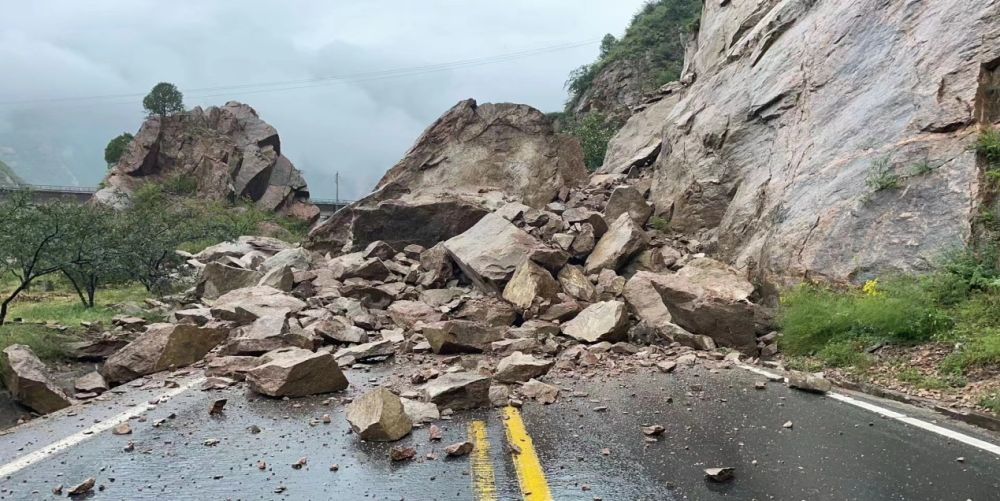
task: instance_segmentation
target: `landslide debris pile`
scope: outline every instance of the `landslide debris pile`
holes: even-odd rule
[[[311,222],[319,217],[319,209],[309,202],[309,191],[303,176],[281,152],[281,142],[276,130],[258,117],[256,111],[248,105],[232,101],[220,107],[200,108],[165,116],[151,116],[144,122],[118,163],[108,173],[95,197],[99,201],[112,205],[124,203],[130,195],[147,182],[167,183],[174,189],[209,200],[232,201],[248,199],[260,208]]]
[[[731,268],[702,254],[700,242],[678,238],[652,227],[648,169],[636,168],[628,174],[599,175],[559,187],[544,188],[527,173],[534,207],[520,201],[525,192],[494,190],[451,194],[477,210],[465,230],[427,228],[434,218],[399,228],[392,243],[376,239],[351,252],[319,252],[266,237],[244,237],[207,248],[187,261],[198,273],[197,285],[185,294],[164,298],[170,322],[143,326],[141,319],[119,318],[117,327],[96,340],[76,347],[80,357],[104,361],[99,372],[78,383],[78,398],[91,398],[108,386],[127,383],[158,372],[191,365],[203,367],[210,378],[205,387],[223,387],[244,381],[251,391],[271,397],[294,397],[345,390],[350,385],[343,372],[354,366],[392,361],[393,374],[382,386],[392,390],[354,399],[348,416],[357,432],[374,440],[392,439],[408,432],[410,424],[436,420],[442,413],[532,399],[545,403],[558,399],[559,389],[543,382],[548,371],[620,371],[625,366],[613,361],[624,357],[649,368],[695,361],[692,350],[707,350],[698,356],[722,358],[721,346],[753,357],[775,353],[775,335],[766,333],[766,314],[752,302],[755,288]],[[527,150],[502,147],[528,140],[536,132],[514,120],[489,149],[497,168],[511,169],[523,164],[564,163],[569,173],[582,168],[577,149],[567,149],[565,158],[531,147],[538,157],[525,156]],[[462,149],[449,138],[433,146],[460,158]],[[455,234],[423,245],[411,241],[434,233]],[[414,179],[412,172],[390,172],[395,179]],[[398,191],[404,197],[425,192],[416,187]],[[535,112],[515,114],[521,120],[536,121]],[[426,134],[410,153],[425,149]],[[552,173],[540,169],[533,175],[545,179]],[[416,162],[406,168],[419,171],[425,165]]]

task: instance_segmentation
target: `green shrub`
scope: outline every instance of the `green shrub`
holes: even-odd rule
[[[584,154],[584,162],[589,171],[593,171],[602,166],[607,150],[610,141],[620,127],[606,118],[603,114],[592,112],[579,117],[567,124],[568,133],[579,140]]]
[[[873,192],[877,192],[890,189],[896,189],[900,187],[901,183],[900,176],[894,172],[891,162],[891,158],[887,156],[876,159],[873,161],[870,167],[865,180],[867,186]]]
[[[1000,168],[1000,130],[991,127],[983,131],[980,135],[977,144],[977,151],[989,162],[991,169]]]
[[[670,226],[669,221],[659,216],[652,216],[649,220],[649,226],[653,228],[658,231],[666,233],[670,230]]]
[[[789,290],[783,295],[778,320],[783,333],[779,343],[786,352],[798,355],[812,355],[818,353],[831,343],[884,340],[899,342],[916,342],[929,340],[935,334],[950,327],[950,319],[934,303],[930,295],[914,280],[899,278],[870,293],[854,290],[840,290],[809,284],[804,284]],[[844,351],[840,346],[827,354],[832,357]]]
[[[1000,392],[993,392],[995,393],[988,394],[981,397],[979,404],[984,407],[995,413],[1000,414]]]

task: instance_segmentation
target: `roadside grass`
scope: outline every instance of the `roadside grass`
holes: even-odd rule
[[[1000,392],[996,392],[991,394],[985,395],[980,399],[979,404],[995,413],[1000,414]]]
[[[36,355],[43,361],[55,361],[65,359],[67,355],[66,344],[79,338],[70,332],[62,332],[37,324],[24,324],[8,323],[0,327],[0,351],[14,344],[23,344],[29,346]]]
[[[96,307],[86,308],[62,277],[55,277],[37,282],[32,290],[24,293],[12,303],[7,323],[0,326],[0,351],[13,344],[25,344],[43,361],[55,361],[67,358],[67,343],[80,339],[81,322],[95,322],[110,323],[111,319],[120,312],[111,306],[127,302],[140,302],[149,296],[145,289],[137,284],[98,290]],[[44,325],[47,321],[68,327],[63,331]],[[52,291],[41,291],[43,281],[53,283]],[[10,280],[0,280],[0,293],[10,284]],[[147,320],[159,320],[154,317]]]
[[[801,366],[809,366],[802,359],[809,359],[827,367],[845,367],[862,373],[873,365],[873,359],[866,350],[881,343],[906,346],[930,342],[944,342],[956,348],[939,363],[935,374],[924,374],[914,368],[896,367],[894,373],[900,381],[925,389],[943,389],[961,387],[967,383],[966,376],[978,369],[991,370],[1000,366],[1000,273],[994,266],[993,253],[986,253],[977,260],[963,253],[950,257],[936,273],[920,276],[896,276],[868,282],[861,288],[836,288],[813,284],[803,284],[784,291],[777,319],[783,336],[779,340],[782,350]]]

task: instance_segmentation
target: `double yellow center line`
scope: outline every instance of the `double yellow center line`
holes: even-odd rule
[[[522,496],[525,501],[549,501],[553,499],[532,440],[527,431],[518,409],[509,406],[503,409],[503,415],[507,441],[517,475]],[[490,448],[485,421],[472,421],[469,426],[470,439],[475,445],[472,461],[473,490],[477,501],[497,501],[495,477],[489,455]]]

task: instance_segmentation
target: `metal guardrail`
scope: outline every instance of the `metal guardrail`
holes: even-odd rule
[[[310,199],[311,203],[319,205],[349,205],[355,201],[353,200],[342,200],[344,199],[339,200],[325,199]]]
[[[7,191],[29,190],[33,191],[50,192],[75,193],[91,194],[95,193],[98,189],[97,187],[83,187],[65,186],[43,185],[34,185],[22,184],[17,186],[5,185],[0,185],[0,190]]]

